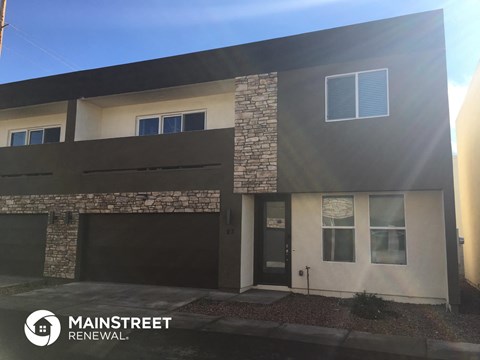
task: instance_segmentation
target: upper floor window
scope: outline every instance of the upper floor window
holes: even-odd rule
[[[370,226],[371,248],[371,257],[372,263],[389,264],[406,264],[406,237],[405,214],[404,195],[370,195],[369,200]]]
[[[388,69],[380,69],[330,76],[326,77],[326,121],[330,121],[347,120],[363,118],[385,116],[389,116],[388,81]]]
[[[140,136],[162,134],[167,134],[190,131],[203,130],[205,129],[205,122],[206,114],[203,110],[202,112],[192,112],[175,114],[171,114],[159,116],[147,116],[138,118],[138,135]]]
[[[154,135],[159,133],[159,118],[157,117],[153,117],[151,118],[145,118],[139,119],[138,124],[138,134],[141,136],[150,135]]]
[[[50,127],[48,128],[38,128],[32,129],[18,130],[10,132],[10,146],[17,146],[30,145],[60,142],[61,127]]]

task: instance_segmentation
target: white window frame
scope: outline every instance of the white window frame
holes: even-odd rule
[[[136,117],[136,133],[135,131],[136,136],[140,136],[139,131],[140,120],[148,119],[157,118],[159,121],[159,127],[158,134],[161,134],[161,120],[160,115],[156,114],[153,114],[149,115],[141,115]]]
[[[136,130],[135,132],[136,136],[140,136],[139,133],[139,125],[141,120],[145,119],[158,118],[159,120],[159,127],[158,134],[164,134],[163,130],[164,120],[165,117],[181,116],[181,131],[179,132],[184,132],[184,115],[188,114],[197,113],[204,113],[204,129],[198,131],[203,131],[207,130],[207,109],[198,109],[200,110],[195,110],[181,111],[165,113],[157,114],[144,115],[136,116]],[[171,135],[170,133],[165,135]]]
[[[406,210],[407,212],[406,202],[406,198],[405,193],[392,193],[368,193],[368,206],[367,210],[368,216],[369,234],[370,246],[370,265],[387,266],[408,266],[408,252],[407,223]],[[371,230],[403,230],[405,233],[405,264],[387,263],[374,263],[372,260],[372,245]],[[370,196],[403,196],[404,214],[404,226],[402,227],[390,226],[392,227],[372,227],[370,219]]]
[[[17,130],[13,130],[9,131],[7,137],[8,135],[7,143],[9,147],[13,146],[12,143],[12,135],[16,133],[26,132],[25,139],[25,144],[20,146],[24,146],[28,145],[28,139],[29,135],[28,133],[28,129],[19,129]]]
[[[63,142],[61,140],[62,130],[62,126],[60,125],[47,125],[49,126],[40,127],[24,128],[20,129],[10,130],[8,133],[7,146],[10,147],[12,146],[11,139],[12,141],[12,134],[16,133],[25,132],[26,134],[25,144],[20,146],[29,146],[30,144],[30,133],[34,131],[36,131],[43,130],[42,137],[42,144],[34,144],[37,145],[43,145],[44,143],[44,137],[45,131],[46,129],[55,128],[60,128],[60,135],[59,142]]]
[[[355,264],[357,259],[356,233],[356,213],[355,194],[323,194],[321,200],[321,219],[322,229],[321,233],[322,243],[321,250],[322,248],[322,261],[326,263]],[[353,261],[324,260],[325,254],[323,254],[324,244],[325,239],[323,229],[349,229],[353,230],[354,238],[353,236],[354,257]],[[353,226],[323,226],[323,202],[324,198],[328,198],[337,197],[339,198],[344,197],[351,197],[353,201],[353,215],[354,221]]]
[[[171,117],[180,116],[181,118],[181,128],[180,132],[183,132],[184,130],[184,116],[185,112],[180,112],[178,113],[173,113],[165,114],[161,115],[161,133],[164,134],[164,118],[167,117]]]
[[[390,116],[389,97],[389,72],[388,68],[381,68],[375,69],[362,71],[339,74],[331,75],[325,77],[325,121],[330,122],[345,121],[372,118],[386,117]],[[383,115],[367,116],[359,116],[358,76],[360,73],[376,72],[378,71],[386,71],[387,107],[387,113]],[[355,117],[338,119],[328,119],[328,79],[336,78],[341,77],[350,76],[355,75],[355,110],[356,115]]]

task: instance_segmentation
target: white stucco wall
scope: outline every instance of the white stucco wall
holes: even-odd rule
[[[62,113],[60,114],[54,114],[38,116],[34,116],[21,118],[16,118],[12,120],[0,120],[0,147],[8,146],[10,133],[12,131],[29,129],[36,128],[55,126],[61,126],[61,131],[60,140],[64,142],[65,134],[66,113]]]
[[[83,100],[77,100],[77,113],[75,135],[75,141],[79,141],[91,139],[96,139],[101,137],[101,132],[102,108],[99,107],[87,101]]]
[[[241,233],[241,282],[241,290],[253,285],[254,277],[254,196],[250,195],[242,195],[242,210]]]
[[[224,94],[214,95],[156,102],[103,108],[103,113],[100,128],[100,138],[106,138],[136,136],[136,119],[138,116],[151,115],[159,115],[178,112],[186,112],[200,110],[206,110],[206,129],[228,128],[234,126],[234,93],[226,93]]]
[[[424,303],[445,303],[447,296],[445,241],[442,192],[405,192],[407,265],[372,264],[370,257],[370,236],[368,212],[368,194],[362,193],[354,194],[355,204],[355,243],[356,259],[355,263],[323,261],[322,234],[322,194],[292,194],[292,287],[294,291],[305,292],[307,284],[306,276],[300,277],[298,271],[310,265],[310,288],[315,293],[330,296],[351,297],[356,292],[365,291],[378,294],[385,298],[398,301]]]

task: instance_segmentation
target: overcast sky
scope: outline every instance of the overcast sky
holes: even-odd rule
[[[118,1],[84,0],[80,1],[66,0],[8,0],[6,20],[10,25],[5,28],[3,50],[0,59],[0,84],[43,76],[180,54],[313,31],[441,8],[444,8],[452,134],[455,119],[472,75],[480,59],[480,0],[246,0],[240,1],[218,0],[180,0],[172,1],[154,0]]]

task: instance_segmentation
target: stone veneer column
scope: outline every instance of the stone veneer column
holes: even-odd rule
[[[277,193],[277,72],[245,76],[235,78],[235,140],[234,163],[234,193]]]
[[[61,195],[22,195],[0,196],[0,214],[45,214],[53,211],[55,215],[55,221],[48,224],[47,228],[44,275],[48,277],[74,278],[76,262],[80,214],[143,213],[218,213],[220,209],[220,190],[191,190],[189,191],[173,191],[130,193],[75,194]],[[68,225],[65,214],[72,211],[72,219]]]

